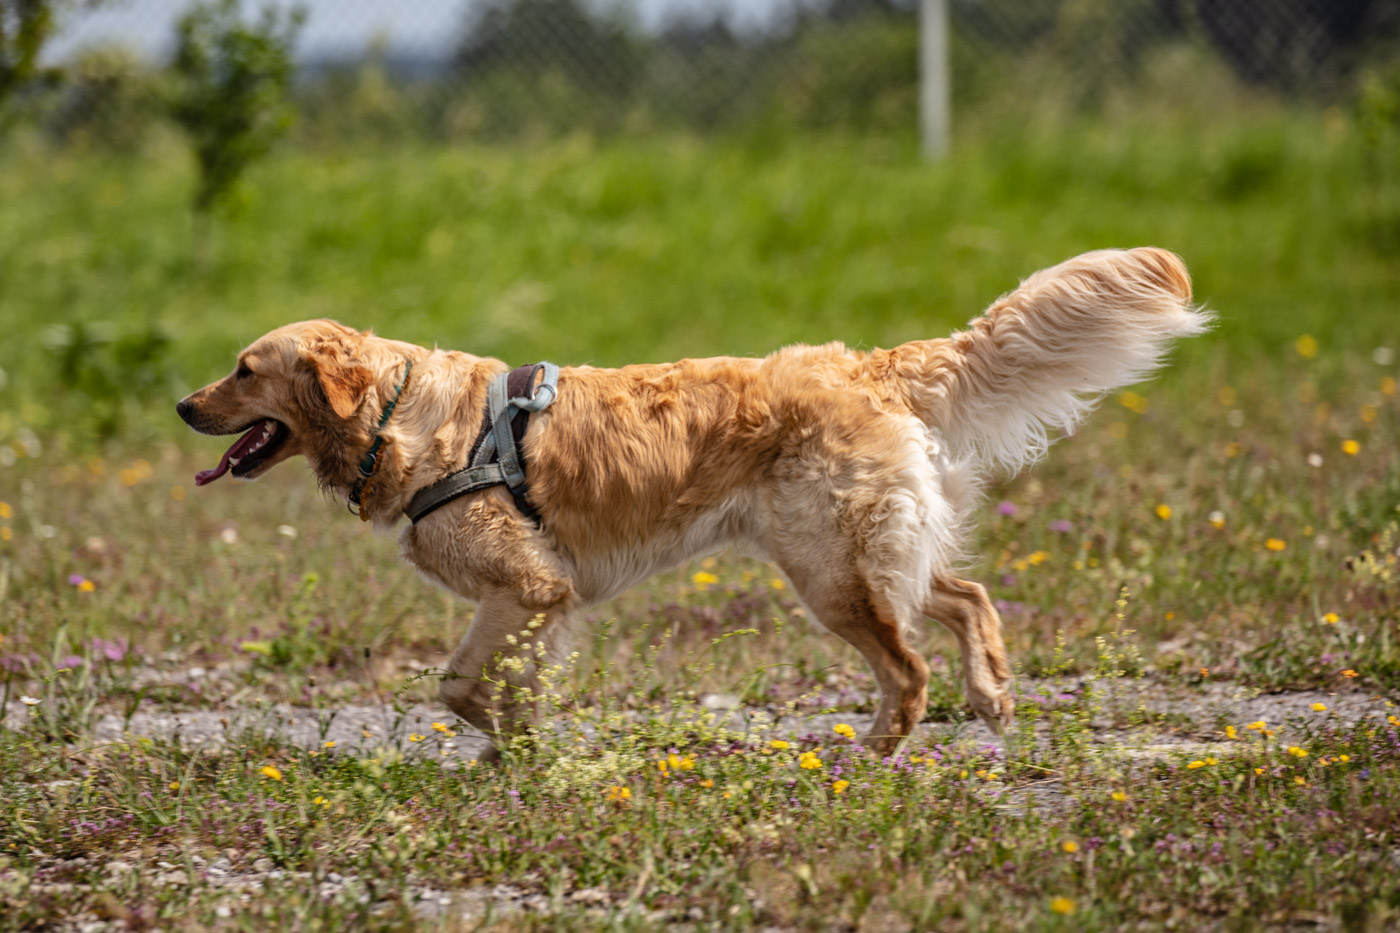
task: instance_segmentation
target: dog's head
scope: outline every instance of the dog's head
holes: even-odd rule
[[[196,475],[197,484],[204,485],[231,471],[237,479],[255,479],[292,455],[308,455],[316,469],[322,451],[340,451],[364,433],[356,416],[377,376],[370,364],[375,338],[328,319],[291,324],[266,334],[240,353],[234,372],[179,401],[176,413],[196,431],[211,435],[243,435],[228,448],[217,466]]]

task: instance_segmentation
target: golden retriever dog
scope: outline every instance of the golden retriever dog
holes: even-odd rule
[[[1013,720],[1012,679],[996,611],[982,586],[958,578],[964,533],[976,515],[981,484],[995,469],[1015,471],[1042,455],[1053,433],[1071,431],[1104,393],[1142,379],[1158,367],[1173,340],[1207,330],[1210,316],[1192,305],[1189,273],[1176,255],[1160,248],[1094,251],[1034,274],[957,334],[864,352],[838,344],[786,347],[762,359],[725,357],[608,368],[563,367],[552,404],[531,416],[521,444],[534,516],[523,514],[510,490],[498,485],[470,493],[403,527],[401,554],[424,575],[479,606],[440,683],[445,706],[501,743],[538,714],[531,692],[542,668],[566,654],[571,617],[664,569],[727,545],[777,564],[815,620],[859,650],[872,668],[883,697],[864,745],[877,754],[891,754],[925,715],[929,669],[909,637],[925,617],[941,623],[958,639],[967,698],[978,715],[998,733]],[[360,500],[361,516],[386,529],[400,522],[413,495],[466,465],[482,431],[489,384],[508,364],[458,351],[424,348],[322,320],[281,326],[242,351],[233,373],[180,401],[177,411],[194,430],[211,435],[243,434],[201,484],[227,473],[253,480],[292,456],[304,455],[322,488]],[[366,486],[360,466],[370,448],[378,452]]]

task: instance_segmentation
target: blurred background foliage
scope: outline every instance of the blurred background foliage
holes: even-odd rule
[[[1156,241],[1184,252],[1208,300],[1224,310],[1228,341],[1200,364],[1228,369],[1309,333],[1364,355],[1391,330],[1400,238],[1400,0],[948,0],[955,150],[938,165],[918,159],[919,39],[917,4],[903,0],[795,2],[763,28],[745,27],[703,3],[649,24],[629,4],[560,0],[491,0],[467,4],[446,53],[428,60],[381,41],[339,59],[297,57],[297,16],[221,2],[150,27],[169,37],[169,62],[99,43],[52,62],[40,50],[58,27],[104,4],[0,1],[0,316],[0,444],[25,429],[83,444],[133,433],[164,437],[177,430],[164,410],[173,396],[222,372],[237,345],[286,320],[325,314],[422,342],[440,341],[510,358],[612,363],[703,353],[761,353],[794,340],[883,344],[946,332],[1034,268],[1091,247]],[[184,207],[222,205],[220,222],[203,230]]]

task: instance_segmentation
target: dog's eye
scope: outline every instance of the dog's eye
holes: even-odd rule
[[[236,376],[239,380],[250,378],[255,374],[246,364],[240,363],[236,372]]]

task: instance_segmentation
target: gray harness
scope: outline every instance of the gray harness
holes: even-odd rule
[[[498,485],[505,485],[525,517],[539,524],[538,512],[529,501],[522,443],[531,413],[543,411],[557,398],[558,367],[547,361],[496,375],[490,383],[482,427],[470,455],[467,466],[418,491],[403,510],[414,524],[437,509],[467,494]],[[537,388],[533,385],[540,369],[545,374]]]

